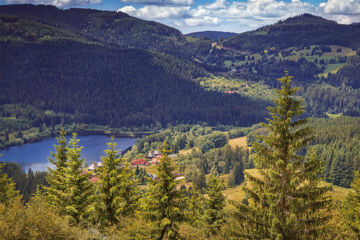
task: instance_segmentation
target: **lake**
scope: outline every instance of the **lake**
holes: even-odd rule
[[[44,171],[48,168],[46,167],[51,165],[48,160],[50,153],[55,151],[54,144],[58,144],[56,138],[48,138],[36,143],[25,144],[17,146],[13,146],[7,149],[0,151],[1,156],[0,159],[1,162],[16,162],[22,165],[26,172],[30,168],[34,171]],[[83,147],[82,152],[82,156],[86,162],[90,163],[94,161],[100,161],[100,157],[105,155],[104,151],[107,147],[106,143],[110,142],[110,137],[101,135],[93,135],[89,136],[78,136],[78,139],[80,139],[79,145]],[[117,149],[122,151],[135,144],[136,142],[136,138],[116,138],[114,139],[117,144]],[[69,139],[70,135],[66,138]]]

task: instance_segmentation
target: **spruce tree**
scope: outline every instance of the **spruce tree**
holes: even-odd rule
[[[150,185],[146,196],[143,203],[143,216],[150,224],[150,233],[152,239],[180,239],[181,237],[178,231],[179,229],[179,223],[185,220],[184,209],[184,197],[182,191],[177,189],[177,184],[174,174],[172,173],[175,169],[168,155],[167,145],[165,141],[162,151],[162,156],[160,160],[160,163],[157,167],[157,174],[156,172],[157,179],[150,180]]]
[[[57,139],[58,145],[54,145],[56,151],[53,153],[51,153],[52,159],[50,156],[49,160],[54,166],[54,168],[48,168],[49,173],[46,178],[47,182],[48,182],[49,186],[44,188],[47,194],[47,198],[50,204],[58,210],[60,214],[65,214],[66,210],[65,209],[65,191],[67,188],[65,181],[65,170],[67,166],[67,160],[68,162],[67,154],[68,148],[65,136],[66,132],[62,128],[59,136]]]
[[[241,184],[244,180],[244,172],[243,174],[244,169],[242,161],[240,160],[239,162],[235,164],[234,168],[231,170],[228,182],[228,186],[231,187],[233,187]]]
[[[341,211],[344,221],[345,225],[350,231],[354,239],[360,239],[360,174],[358,170],[357,172],[356,170],[354,179],[351,185],[351,186],[354,191],[349,193],[342,207]]]
[[[187,200],[187,204],[186,219],[189,224],[194,227],[198,227],[200,226],[202,221],[202,217],[204,213],[204,199],[200,192],[195,189],[189,189],[190,191],[190,195]]]
[[[208,235],[216,235],[218,231],[225,222],[224,214],[223,210],[225,206],[225,196],[221,193],[224,187],[222,183],[219,178],[212,175],[208,182],[207,198],[205,202],[205,207],[204,218],[206,226],[206,231]]]
[[[64,194],[66,214],[71,224],[77,224],[81,222],[85,222],[85,217],[87,214],[88,208],[92,201],[91,197],[93,196],[93,186],[89,180],[90,173],[86,173],[82,171],[84,160],[81,156],[81,149],[83,148],[78,145],[79,141],[76,136],[76,133],[73,133],[73,136],[69,143],[69,148],[67,152],[67,157],[68,159],[67,166],[64,170],[64,180],[66,189]]]
[[[330,203],[330,199],[324,196],[329,187],[319,187],[319,176],[321,172],[321,164],[313,151],[308,159],[296,153],[305,147],[313,138],[311,126],[305,125],[310,119],[298,119],[303,112],[300,100],[294,96],[298,89],[291,87],[291,78],[286,71],[286,76],[278,79],[282,84],[281,89],[276,90],[275,106],[268,109],[272,118],[267,119],[268,123],[263,125],[268,131],[268,135],[259,137],[259,141],[253,145],[256,153],[255,162],[260,176],[246,174],[249,182],[248,187],[243,187],[249,198],[249,205],[234,203],[238,210],[236,216],[243,228],[236,234],[245,238],[256,239],[284,239],[288,240],[320,238],[324,227],[330,216],[324,213]]]
[[[4,165],[2,164],[0,164],[0,204],[7,204],[18,196],[19,196],[19,192],[17,191],[15,187],[15,183],[9,178],[8,177],[6,173],[1,173],[1,169],[2,169]]]
[[[102,224],[107,225],[118,224],[120,215],[129,215],[133,213],[136,202],[136,184],[134,181],[134,176],[130,167],[118,154],[120,150],[116,150],[116,145],[113,136],[108,144],[108,149],[105,150],[106,156],[102,157],[103,165],[98,171],[96,176],[98,177],[97,202],[96,200],[97,208],[97,215]]]

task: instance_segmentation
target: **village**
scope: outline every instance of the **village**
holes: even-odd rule
[[[147,154],[145,159],[143,158],[139,158],[131,161],[131,165],[132,169],[140,168],[144,168],[152,166],[156,166],[160,164],[161,157],[162,157],[161,153],[157,150],[152,150],[154,151],[151,151]],[[99,162],[96,161],[92,162],[90,166],[85,166],[82,170],[83,174],[91,172],[90,180],[93,184],[94,183],[98,181],[98,177],[96,175],[99,169],[103,167],[103,162],[99,161]],[[173,172],[173,175],[176,176],[175,180],[179,180],[184,179],[183,175],[177,172]],[[157,174],[147,173],[147,177],[156,180],[158,179],[156,175]],[[177,154],[171,154],[170,153],[169,158],[173,159],[177,158]]]

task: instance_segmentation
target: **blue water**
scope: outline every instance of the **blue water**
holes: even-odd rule
[[[58,144],[56,138],[48,138],[39,142],[26,144],[18,146],[14,146],[4,150],[0,151],[1,156],[0,159],[1,162],[16,162],[22,165],[26,172],[30,167],[34,171],[45,171],[49,165],[50,168],[51,166],[48,160],[49,155],[50,157],[50,152],[55,152],[54,144]],[[106,136],[98,135],[92,135],[90,136],[78,136],[78,139],[80,139],[79,145],[83,147],[82,152],[82,156],[86,162],[90,163],[94,161],[100,161],[100,157],[105,155],[104,151],[107,147],[106,143],[110,142],[110,137]],[[117,149],[124,150],[131,146],[135,144],[137,138],[115,138],[115,142],[117,143]]]

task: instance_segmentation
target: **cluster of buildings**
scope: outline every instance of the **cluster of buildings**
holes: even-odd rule
[[[141,158],[131,161],[131,166],[134,167],[141,166],[145,166],[158,165],[162,156],[160,152],[156,150],[152,151],[151,151],[146,155],[146,159]],[[99,162],[95,161],[91,163],[91,165],[82,169],[82,173],[87,173],[91,170],[92,175],[89,180],[93,183],[99,180],[96,174],[99,168],[103,167],[103,162]],[[175,158],[178,156],[175,154],[170,154],[169,157],[171,158]],[[181,179],[181,178],[180,174],[176,173],[174,173],[174,175]],[[156,179],[156,175],[152,175],[148,177],[152,177],[154,179]]]
[[[94,161],[90,166],[86,167],[85,167],[82,169],[82,173],[88,173],[90,170],[92,173],[92,174],[90,178],[90,181],[93,183],[97,181],[98,181],[98,177],[96,177],[96,172],[99,171],[97,170],[103,166],[103,162],[98,162]]]
[[[160,163],[160,160],[162,156],[160,152],[156,150],[152,151],[151,151],[146,155],[146,159],[142,159],[142,158],[134,160],[131,163],[132,167],[140,166],[144,166],[157,165]],[[170,154],[169,157],[171,158],[175,158],[178,156],[175,154]]]

